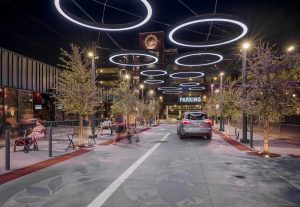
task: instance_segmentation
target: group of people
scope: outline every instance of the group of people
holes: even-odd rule
[[[120,115],[115,118],[111,118],[113,119],[111,121],[107,116],[101,125],[100,128],[100,132],[102,135],[103,129],[109,129],[110,131],[110,135],[113,136],[113,132],[115,131],[115,135],[113,139],[113,143],[111,144],[115,145],[117,140],[119,140],[122,134],[126,132],[127,132],[127,136],[129,143],[133,142],[131,140],[132,136],[137,132],[135,132],[135,128],[134,126],[129,124],[127,126],[126,124],[124,115]],[[136,142],[140,141],[137,138]]]

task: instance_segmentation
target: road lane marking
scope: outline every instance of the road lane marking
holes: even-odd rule
[[[89,207],[101,207],[106,201],[120,186],[142,163],[159,147],[162,143],[157,143],[150,149],[140,158],[133,164],[121,175],[112,183],[99,195],[87,206]],[[168,133],[159,141],[164,141],[166,140],[170,133]]]

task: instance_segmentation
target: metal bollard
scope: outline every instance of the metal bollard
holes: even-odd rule
[[[52,157],[52,125],[53,125],[51,121],[50,125],[49,140],[49,147],[48,145],[49,149],[49,157]]]
[[[6,137],[5,142],[5,170],[10,170],[10,130],[5,130],[5,139]]]

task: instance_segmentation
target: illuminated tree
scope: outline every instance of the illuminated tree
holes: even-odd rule
[[[296,108],[299,107],[299,103],[292,94],[300,88],[292,84],[299,81],[299,68],[295,70],[296,56],[292,54],[287,54],[279,55],[277,50],[275,50],[275,46],[270,46],[267,44],[260,43],[255,49],[253,56],[248,59],[248,67],[247,69],[248,75],[247,94],[245,98],[237,103],[249,114],[256,114],[264,118],[264,153],[268,153],[269,143],[268,145],[269,137],[269,122],[280,120],[284,115],[288,115],[294,113]]]
[[[129,83],[119,83],[114,87],[111,89],[110,93],[113,94],[114,99],[113,102],[112,113],[115,115],[123,114],[126,115],[127,124],[129,124],[130,118],[133,117],[135,118],[137,116],[138,102],[138,94],[137,94],[131,89],[130,88],[128,84]]]
[[[78,145],[80,146],[84,144],[83,135],[83,117],[88,115],[94,112],[94,108],[99,104],[98,91],[96,86],[92,82],[92,72],[89,68],[90,63],[86,56],[85,51],[76,46],[71,43],[71,48],[70,53],[62,49],[60,60],[64,63],[59,67],[63,67],[63,71],[59,74],[57,90],[58,92],[57,100],[59,105],[63,107],[64,111],[67,113],[75,114],[79,116],[79,126]]]

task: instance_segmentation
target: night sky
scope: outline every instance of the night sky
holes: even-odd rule
[[[78,26],[62,17],[56,10],[52,0],[0,0],[0,46],[5,48],[39,60],[53,65],[57,64],[61,46],[66,49],[70,43],[74,43],[83,47],[89,47],[92,41],[97,41],[99,32]],[[217,13],[224,13],[238,16],[246,22],[249,28],[249,32],[247,37],[256,41],[260,39],[273,43],[277,43],[278,47],[282,48],[286,46],[290,43],[297,43],[300,39],[300,8],[295,0],[218,0],[217,9]],[[195,15],[176,0],[148,0],[153,8],[153,14],[152,19],[172,25],[185,18]],[[122,48],[129,49],[137,49],[138,45],[137,41],[139,32],[164,31],[166,37],[169,31],[169,26],[152,22],[148,22],[147,24],[139,28],[133,30],[120,32],[110,32],[110,34]],[[141,16],[143,16],[145,11],[142,4],[135,0],[107,0],[108,4]],[[181,0],[196,12],[199,15],[214,12],[215,0]],[[136,17],[132,17],[108,8],[105,13],[104,22],[115,23],[136,20]],[[102,10],[102,6],[97,7],[91,0],[76,0],[96,19],[101,20]],[[101,33],[99,45],[111,48],[119,48],[103,33]],[[76,9],[72,10],[72,6],[68,6],[71,0],[65,0],[65,6],[76,14],[80,15]],[[177,47],[165,38],[165,48],[171,48]],[[237,46],[237,43],[225,46],[230,51]],[[207,28],[202,27],[203,32],[207,32]],[[189,38],[189,33],[184,36]],[[213,48],[216,51],[220,48]],[[99,0],[98,1],[103,2],[106,0]],[[219,49],[224,50],[225,47]]]

